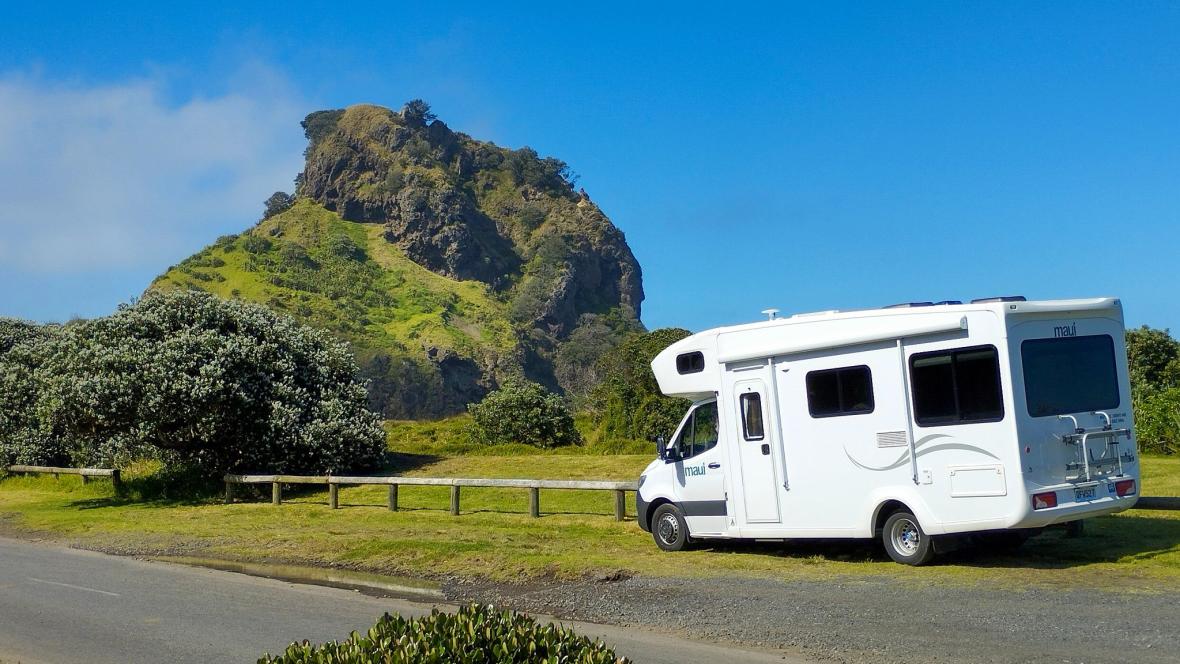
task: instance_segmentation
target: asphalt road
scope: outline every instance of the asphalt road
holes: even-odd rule
[[[0,662],[31,664],[87,661],[91,664],[149,662],[253,662],[264,652],[278,653],[291,641],[306,639],[316,642],[345,638],[350,631],[367,629],[384,611],[412,616],[430,612],[432,603],[365,596],[352,591],[292,583],[220,571],[132,559],[0,538]],[[601,638],[638,663],[729,662],[801,662],[805,660],[773,653],[746,651],[651,632],[584,623],[567,623],[586,636]]]

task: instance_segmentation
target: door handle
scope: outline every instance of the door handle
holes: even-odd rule
[[[721,463],[714,462],[708,464],[708,468],[713,469],[717,469],[721,467]]]
[[[761,447],[761,451],[763,455],[769,455],[770,453],[770,448],[769,444],[762,444]]]

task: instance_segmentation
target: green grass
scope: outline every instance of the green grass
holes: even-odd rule
[[[97,482],[82,486],[77,478],[11,477],[0,481],[0,532],[48,538],[88,548],[140,555],[183,555],[244,561],[339,566],[379,573],[432,577],[459,575],[518,581],[545,575],[566,578],[617,571],[671,576],[741,575],[787,579],[904,579],[922,583],[976,583],[1022,587],[1093,587],[1152,593],[1180,580],[1180,513],[1138,510],[1088,521],[1086,535],[1072,540],[1052,530],[1030,541],[1017,555],[953,554],[934,567],[915,569],[893,564],[862,543],[799,543],[783,545],[723,545],[673,555],[660,552],[632,520],[615,523],[610,492],[541,491],[542,519],[528,517],[526,490],[463,488],[461,517],[450,517],[448,489],[440,487],[401,487],[402,512],[388,512],[384,487],[343,488],[340,510],[328,510],[324,491],[306,489],[289,495],[286,505],[277,508],[262,500],[223,506],[214,496],[204,500],[139,502],[115,497],[108,484]],[[650,455],[611,456],[545,454],[521,456],[404,457],[409,474],[438,476],[633,479],[648,462]],[[1180,458],[1144,458],[1144,494],[1180,495]]]

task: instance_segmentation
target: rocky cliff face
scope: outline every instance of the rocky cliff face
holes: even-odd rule
[[[540,158],[532,149],[510,150],[451,131],[444,123],[425,114],[361,105],[342,110],[313,113],[303,123],[310,143],[298,193],[351,221],[382,224],[385,238],[402,249],[409,258],[435,272],[459,280],[479,280],[511,299],[515,318],[561,338],[576,328],[579,315],[619,310],[625,318],[638,319],[643,296],[640,269],[623,236],[584,193],[575,192],[563,161]]]
[[[389,417],[429,417],[459,412],[513,374],[525,376],[576,397],[594,384],[593,362],[628,330],[640,329],[641,271],[622,234],[584,192],[575,190],[565,163],[525,148],[513,151],[452,131],[418,101],[397,112],[370,104],[310,114],[303,123],[309,142],[294,204],[239,236],[226,237],[168,271],[153,283],[153,288],[196,288],[262,302],[350,340],[368,378],[374,405]]]

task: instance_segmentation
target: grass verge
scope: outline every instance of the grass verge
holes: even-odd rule
[[[952,554],[933,567],[913,569],[888,562],[867,544],[857,542],[723,545],[676,554],[662,554],[633,521],[615,523],[610,492],[542,491],[542,519],[529,518],[526,490],[463,488],[461,517],[449,516],[446,487],[401,487],[401,512],[385,510],[385,487],[342,488],[340,511],[328,510],[324,491],[308,490],[289,493],[289,503],[277,508],[264,501],[224,505],[215,499],[135,501],[116,497],[105,482],[82,485],[78,478],[10,477],[0,481],[0,532],[21,536],[44,537],[87,548],[137,555],[178,555],[246,561],[344,567],[378,573],[431,577],[474,576],[503,581],[525,581],[539,577],[575,578],[616,573],[690,577],[736,575],[794,579],[840,578],[846,580],[901,579],[923,584],[980,583],[1019,587],[1088,587],[1147,592],[1162,591],[1180,581],[1180,513],[1138,510],[1088,521],[1085,537],[1071,539],[1054,530],[1033,539],[1014,556],[975,552]],[[650,459],[647,455],[606,456],[545,454],[524,456],[407,457],[418,462],[408,474],[440,476],[526,477],[582,479],[634,479]],[[1180,496],[1180,459],[1144,457],[1144,494]]]

